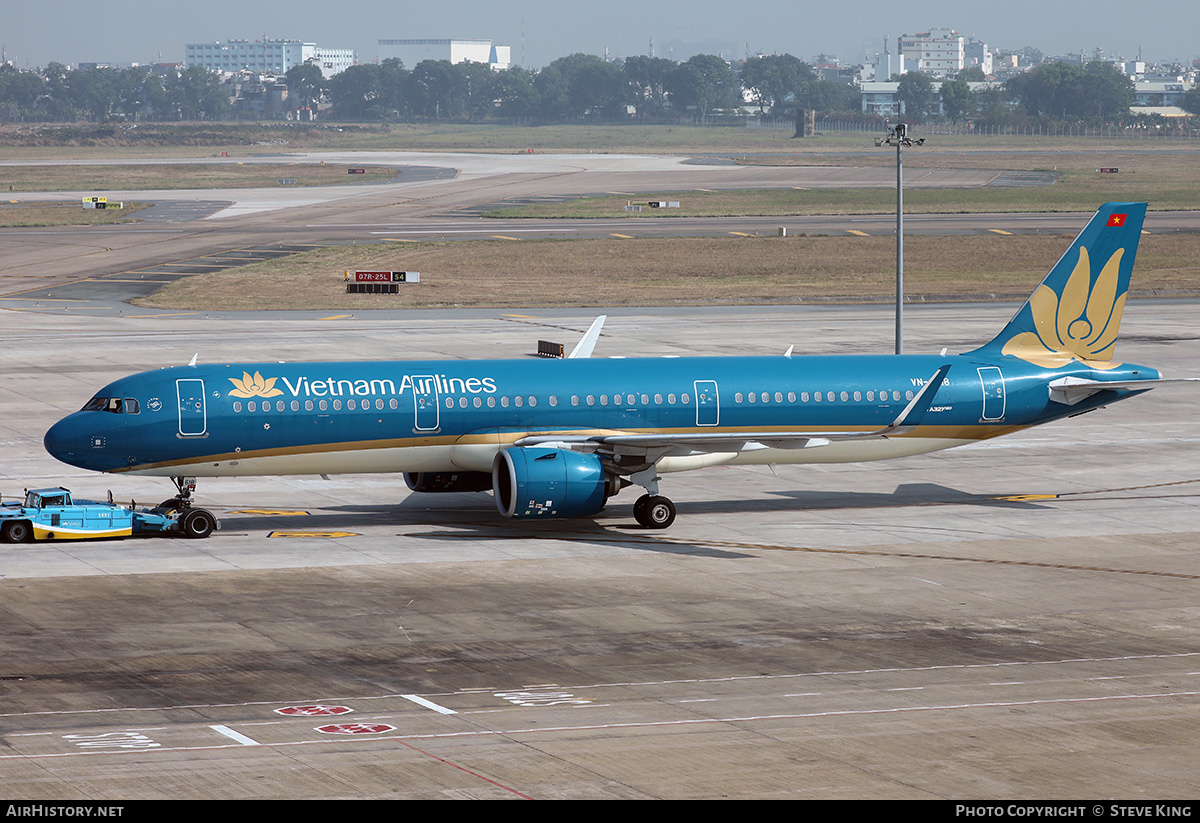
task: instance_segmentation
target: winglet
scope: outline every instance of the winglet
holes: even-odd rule
[[[606,319],[607,315],[601,315],[596,318],[587,331],[581,339],[567,356],[567,359],[580,358],[588,358],[590,357],[598,339],[602,327]]]
[[[192,367],[196,366],[198,357],[198,352],[193,354],[193,356],[187,365]]]
[[[897,417],[883,432],[889,433],[899,428],[918,424],[925,413],[931,405],[934,397],[951,367],[948,363],[941,367]]]

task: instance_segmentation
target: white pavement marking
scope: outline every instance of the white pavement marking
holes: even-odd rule
[[[413,694],[406,694],[400,696],[421,706],[428,708],[442,714],[450,715],[457,714],[457,712],[448,708],[444,707]]]
[[[223,725],[211,725],[210,728],[227,737],[246,746],[257,746],[262,744],[250,738]]]

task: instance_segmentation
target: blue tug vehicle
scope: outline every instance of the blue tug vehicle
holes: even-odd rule
[[[132,502],[127,506],[113,502],[111,491],[106,502],[73,499],[69,489],[57,488],[26,490],[23,502],[0,503],[0,541],[7,543],[20,543],[38,540],[80,540],[134,536],[172,535],[195,539],[205,538],[220,527],[219,521],[207,510],[191,507],[186,498],[174,498],[152,508],[139,508]]]

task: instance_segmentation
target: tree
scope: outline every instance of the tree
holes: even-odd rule
[[[956,122],[974,114],[976,110],[976,102],[970,86],[966,80],[960,78],[943,82],[940,88],[941,104],[946,114],[952,121]]]
[[[431,119],[451,118],[465,111],[462,77],[448,60],[423,60],[415,66],[408,78],[406,95],[412,112],[417,115]]]
[[[1180,101],[1180,107],[1193,114],[1200,114],[1200,84],[1195,84],[1184,95]]]
[[[537,93],[535,89],[533,74],[521,66],[513,66],[506,70],[495,74],[490,85],[490,93],[498,114],[504,117],[526,117],[534,114],[537,104]]]
[[[540,71],[535,83],[539,96],[539,107],[544,116],[592,116],[598,118],[615,118],[623,115],[623,107],[632,97],[623,69],[617,64],[609,63],[594,55],[576,53],[556,60]]]
[[[225,118],[230,110],[230,103],[218,73],[209,71],[201,66],[191,66],[181,72],[173,72],[167,76],[164,86],[168,109],[171,115],[180,120],[213,120]]]
[[[907,72],[902,74],[899,81],[898,94],[906,119],[910,121],[920,121],[937,113],[937,100],[934,92],[932,80],[929,76],[919,72]]]
[[[696,109],[702,117],[712,108],[720,107],[731,102],[736,88],[736,79],[729,65],[720,56],[699,54],[676,66],[669,76],[668,89],[673,103],[682,107]]]
[[[676,66],[673,61],[663,58],[638,55],[626,58],[622,68],[634,103],[637,107],[639,120],[648,111],[655,114],[661,114],[665,108],[667,95],[667,81],[670,71]]]
[[[801,87],[816,81],[816,76],[810,66],[789,54],[750,58],[746,60],[741,73],[742,87],[749,92],[753,101],[758,105],[761,114],[767,106],[781,110],[789,98],[794,98]]]
[[[368,118],[367,112],[384,96],[381,84],[381,69],[379,65],[367,64],[352,66],[333,76],[329,81],[329,91],[335,116],[344,120],[359,120]]]
[[[314,108],[321,98],[326,84],[322,70],[312,62],[307,62],[289,68],[285,75],[285,80],[290,100],[289,108]]]
[[[1110,64],[1094,61],[1082,67],[1060,62],[1044,64],[1009,80],[1006,85],[1011,95],[1022,104],[1030,116],[1092,118],[1120,117],[1126,115],[1133,99],[1133,85],[1131,80]]]
[[[979,65],[972,65],[966,67],[957,73],[955,79],[971,82],[983,82],[988,79]]]

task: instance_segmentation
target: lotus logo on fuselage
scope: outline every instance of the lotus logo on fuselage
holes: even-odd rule
[[[261,397],[267,398],[282,395],[282,391],[275,388],[276,378],[263,378],[260,372],[256,371],[253,376],[244,371],[242,379],[234,378],[228,378],[236,387],[228,393],[232,396],[244,398]]]

